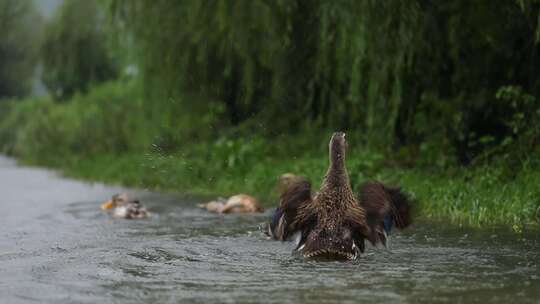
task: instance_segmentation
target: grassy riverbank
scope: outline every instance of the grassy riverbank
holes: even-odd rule
[[[317,188],[327,167],[327,143],[332,130],[309,128],[302,132],[269,136],[255,130],[225,128],[217,132],[219,128],[195,129],[173,139],[158,136],[163,118],[152,118],[140,107],[142,100],[132,83],[112,83],[96,88],[86,95],[78,95],[63,104],[44,99],[4,102],[0,114],[0,148],[6,153],[13,155],[24,163],[56,168],[65,174],[72,177],[138,187],[202,194],[227,195],[242,192],[254,194],[269,208],[277,203],[276,185],[277,176],[290,171],[308,177]],[[469,166],[460,166],[445,153],[425,146],[416,151],[369,149],[362,142],[362,134],[355,130],[348,132],[349,148],[347,162],[353,188],[368,180],[377,179],[395,185],[400,185],[417,199],[418,203],[416,210],[420,217],[448,219],[457,224],[481,226],[496,224],[508,225],[518,231],[528,224],[538,224],[540,217],[540,176],[538,158],[531,157],[511,165],[502,161],[488,160]],[[176,122],[176,127],[168,125],[167,130],[181,129],[190,122]]]
[[[192,150],[193,154],[185,153],[163,155],[153,152],[137,154],[105,154],[93,156],[73,157],[58,159],[21,159],[28,163],[47,166],[59,169],[67,176],[109,183],[119,183],[129,186],[197,194],[227,195],[240,192],[251,193],[261,199],[266,207],[273,207],[277,201],[275,183],[278,176],[285,172],[293,172],[307,176],[316,187],[324,175],[327,159],[321,152],[310,156],[292,158],[285,155],[263,155],[257,154],[257,158],[234,165],[228,166],[228,159],[205,155]],[[375,165],[362,161],[361,154],[357,156],[350,154],[348,161],[352,183],[357,186],[365,180],[376,179],[393,184],[399,184],[417,200],[416,212],[421,217],[448,220],[455,224],[479,226],[505,225],[519,231],[529,224],[538,225],[540,214],[540,173],[536,170],[522,170],[513,177],[509,177],[499,168],[483,167],[474,169],[456,168],[444,171],[437,170]]]
[[[532,170],[523,170],[511,179],[500,169],[485,167],[474,169],[455,169],[444,172],[434,170],[397,167],[370,166],[351,154],[348,161],[353,185],[372,179],[382,180],[391,184],[399,184],[417,199],[417,212],[421,217],[448,219],[457,224],[480,226],[484,225],[501,224],[509,225],[518,230],[526,224],[538,223],[540,212],[540,172]],[[217,166],[213,162],[220,162],[219,158],[198,158],[194,155],[185,157],[181,155],[159,156],[150,153],[145,155],[105,155],[75,160],[62,167],[63,171],[74,177],[122,184],[139,187],[147,187],[185,192],[226,195],[241,192],[254,193],[269,207],[276,204],[275,184],[277,176],[290,171],[307,176],[315,186],[319,184],[326,170],[327,158],[323,155],[291,159],[285,156],[266,155],[263,161],[256,160],[228,168]]]

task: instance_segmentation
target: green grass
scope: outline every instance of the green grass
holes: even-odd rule
[[[71,177],[115,183],[136,187],[196,194],[227,195],[241,192],[250,193],[258,197],[266,207],[276,206],[277,201],[276,181],[279,175],[285,172],[292,172],[307,176],[317,188],[326,170],[327,159],[324,155],[299,158],[288,158],[283,156],[265,155],[259,159],[229,167],[215,158],[175,155],[164,156],[153,153],[148,154],[102,155],[90,157],[74,157],[63,161],[61,165],[47,161],[34,163],[42,165],[52,165]],[[449,220],[453,223],[474,226],[506,225],[517,231],[528,225],[538,225],[540,217],[540,173],[536,170],[523,170],[510,180],[501,170],[488,167],[439,172],[423,169],[415,169],[399,167],[385,167],[366,170],[368,174],[357,171],[363,166],[360,160],[351,155],[348,160],[351,179],[354,188],[364,181],[374,179],[381,180],[394,185],[400,185],[416,199],[416,215],[425,218]]]
[[[532,170],[523,170],[511,179],[503,174],[500,169],[487,167],[473,169],[461,169],[452,174],[446,173],[431,173],[424,170],[407,170],[397,173],[402,186],[413,193],[418,199],[418,207],[421,215],[430,218],[449,219],[455,223],[477,226],[483,226],[497,224],[505,224],[510,226],[518,232],[523,226],[530,224],[537,225],[540,219],[540,172]]]

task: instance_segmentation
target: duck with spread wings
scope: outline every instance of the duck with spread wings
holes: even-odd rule
[[[329,145],[330,164],[319,191],[313,195],[310,183],[306,180],[302,180],[292,185],[281,195],[280,204],[273,216],[269,225],[268,232],[276,240],[287,240],[296,234],[297,244],[296,250],[305,257],[310,257],[336,259],[356,259],[360,252],[364,252],[366,240],[374,245],[381,244],[386,245],[388,234],[393,226],[402,229],[411,224],[411,203],[408,195],[397,188],[390,187],[380,182],[368,182],[361,187],[358,199],[353,193],[345,163],[345,158],[347,145],[344,132],[337,132],[332,135]]]

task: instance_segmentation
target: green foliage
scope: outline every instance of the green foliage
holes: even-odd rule
[[[134,34],[138,57],[148,89],[176,99],[187,92],[199,96],[204,96],[207,103],[201,108],[203,112],[220,105],[224,107],[223,116],[217,117],[221,122],[236,125],[253,118],[266,126],[271,120],[273,133],[297,127],[299,122],[342,128],[366,128],[368,137],[383,142],[391,138],[401,100],[398,75],[406,68],[408,57],[398,53],[411,42],[408,31],[402,24],[412,23],[415,16],[379,26],[379,32],[367,34],[366,27],[380,17],[379,9],[385,12],[397,9],[396,15],[412,13],[412,8],[404,4],[388,6],[371,1],[358,4],[348,2],[256,1],[165,1],[156,3],[152,1],[113,1],[112,6],[119,24],[128,24],[127,28]],[[169,110],[179,112],[191,103],[178,103],[170,106]],[[372,39],[386,32],[392,33],[393,40]],[[370,71],[377,74],[380,84],[363,74]],[[373,58],[383,49],[390,53],[384,58]],[[281,115],[279,120],[272,119],[286,109],[288,115]],[[178,20],[182,20],[182,27],[177,26]]]
[[[15,153],[15,146],[20,137],[22,129],[36,117],[42,115],[43,112],[52,107],[52,103],[49,99],[37,98],[39,99],[32,98],[23,101],[19,100],[3,100],[0,104],[0,152],[4,153],[13,154]]]
[[[516,1],[525,15],[526,18],[532,29],[534,29],[535,35],[534,43],[537,44],[540,42],[540,13],[538,9],[540,6],[540,0],[516,0]]]
[[[455,222],[473,225],[488,225],[496,223],[505,223],[511,226],[521,227],[526,224],[540,222],[540,190],[537,186],[540,181],[540,171],[530,168],[522,171],[511,179],[507,177],[504,168],[490,167],[481,167],[474,170],[458,171],[451,175],[415,170],[396,172],[387,169],[382,175],[392,175],[400,180],[402,186],[412,192],[418,200],[417,210],[423,217],[442,218],[448,218]]]
[[[30,90],[32,77],[35,71],[35,64],[37,60],[36,52],[40,25],[42,22],[33,5],[32,0],[2,0],[0,3],[0,98],[11,97],[20,97],[28,94]]]
[[[99,6],[97,1],[73,0],[66,0],[54,18],[46,25],[42,48],[42,58],[44,66],[44,81],[50,92],[55,98],[64,99],[69,97],[76,92],[84,92],[92,85],[114,78],[117,73],[117,68],[108,47],[104,23],[106,18]]]
[[[538,148],[540,139],[540,105],[536,97],[525,92],[518,86],[507,86],[501,88],[497,93],[497,97],[509,110],[509,115],[504,116],[503,121],[506,126],[510,131],[508,135],[504,139],[496,148],[504,151],[504,157],[508,159],[515,158],[525,161],[528,154]]]
[[[149,145],[153,131],[146,122],[146,118],[141,108],[141,99],[134,83],[117,82],[104,84],[94,89],[87,95],[75,95],[66,104],[55,104],[49,99],[30,100],[13,103],[11,112],[0,124],[0,140],[3,144],[5,150],[28,159],[55,159],[60,160],[64,157],[71,155],[91,155],[99,152],[118,153],[142,149]]]
[[[504,1],[500,3],[461,0],[449,2],[419,1],[226,1],[139,1],[111,0],[111,8],[117,24],[132,37],[133,49],[145,81],[147,92],[162,96],[152,106],[155,112],[167,112],[179,118],[187,107],[198,106],[190,114],[200,115],[218,108],[212,125],[229,126],[245,126],[273,136],[282,132],[298,131],[307,126],[331,129],[347,129],[352,137],[384,150],[400,146],[402,152],[411,152],[408,158],[445,166],[458,162],[466,164],[512,135],[506,123],[506,115],[513,115],[517,110],[497,102],[496,94],[500,88],[510,85],[519,87],[535,97],[540,91],[537,33],[540,8],[535,1]],[[173,104],[164,100],[180,100]]]

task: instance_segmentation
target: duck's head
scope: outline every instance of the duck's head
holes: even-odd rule
[[[112,209],[117,207],[126,205],[129,201],[129,196],[125,193],[120,193],[122,194],[117,194],[113,195],[111,199],[108,200],[101,205],[101,209],[104,210]]]
[[[307,181],[304,177],[296,175],[292,173],[285,173],[281,175],[280,175],[278,179],[277,186],[278,192],[281,194],[285,192],[287,190],[293,185],[297,183]]]
[[[330,160],[331,164],[337,164],[341,163],[345,160],[345,156],[347,147],[347,143],[345,137],[345,132],[334,132],[329,143],[329,150]]]

